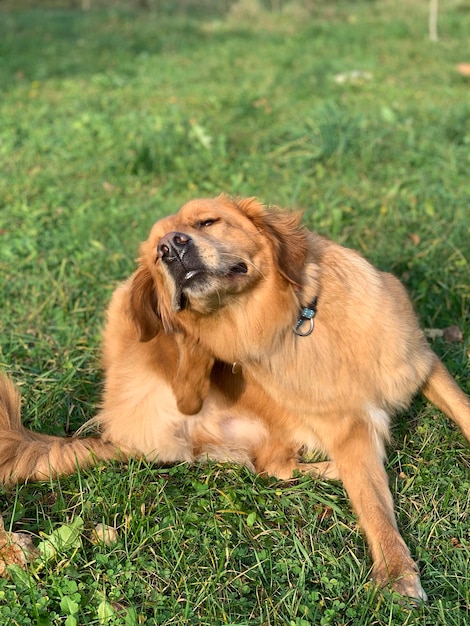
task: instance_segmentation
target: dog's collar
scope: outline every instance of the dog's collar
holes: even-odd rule
[[[303,337],[310,335],[313,331],[314,327],[314,318],[316,314],[318,297],[314,297],[310,304],[301,309],[299,318],[293,331],[296,335]],[[231,370],[232,374],[237,374],[241,372],[241,366],[237,361],[233,362]],[[310,323],[307,329],[303,331],[302,327],[306,322]]]
[[[318,298],[314,297],[312,301],[305,307],[301,309],[299,317],[295,327],[294,326],[293,332],[297,335],[303,337],[310,335],[313,331],[314,327],[314,318],[316,314],[317,310],[317,302]],[[308,327],[306,330],[302,330],[302,327],[308,322]]]

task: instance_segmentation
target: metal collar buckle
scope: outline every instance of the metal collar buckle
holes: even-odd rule
[[[311,334],[314,328],[314,318],[316,314],[317,300],[316,296],[309,305],[301,310],[299,318],[293,331],[296,335],[304,337]],[[308,326],[306,330],[302,330],[302,327],[308,323]]]

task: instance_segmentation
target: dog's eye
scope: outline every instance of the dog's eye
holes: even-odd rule
[[[219,221],[219,219],[215,218],[209,218],[202,220],[198,221],[195,225],[196,228],[200,229],[208,227]]]

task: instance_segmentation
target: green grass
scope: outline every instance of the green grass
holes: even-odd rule
[[[57,434],[72,432],[93,414],[100,395],[99,342],[105,306],[115,285],[133,270],[139,242],[144,239],[152,223],[194,196],[219,194],[255,195],[268,203],[305,209],[306,224],[360,251],[381,268],[398,274],[409,289],[424,327],[442,328],[457,323],[464,334],[464,343],[433,345],[467,393],[470,389],[467,352],[470,340],[470,119],[469,82],[457,74],[455,64],[467,60],[470,7],[467,1],[441,3],[438,44],[427,39],[427,2],[314,3],[309,19],[259,10],[254,17],[201,20],[151,13],[56,10],[2,12],[0,25],[0,365],[23,386],[25,422],[34,429]],[[50,484],[21,486],[0,495],[4,523],[40,536],[79,516],[85,521],[81,543],[42,569],[0,581],[0,618],[5,624],[172,624],[289,626],[378,624],[463,625],[470,621],[469,450],[461,435],[436,411],[418,399],[408,413],[397,418],[388,466],[400,528],[420,566],[430,604],[418,609],[400,605],[395,597],[378,593],[369,582],[370,559],[342,487],[303,477],[286,484],[258,478],[239,468],[215,465],[156,469],[137,462],[107,466]],[[93,546],[88,534],[99,521],[118,527],[117,544]],[[356,70],[370,73],[372,79],[338,85],[335,75]]]

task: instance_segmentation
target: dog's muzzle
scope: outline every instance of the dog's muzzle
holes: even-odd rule
[[[157,249],[158,257],[165,263],[177,285],[182,285],[204,271],[205,267],[200,257],[196,246],[191,236],[185,233],[174,231],[167,234],[160,239]]]
[[[158,244],[158,254],[161,259],[167,263],[177,260],[182,260],[187,251],[193,244],[192,238],[187,234],[180,232],[171,232],[161,238]]]

